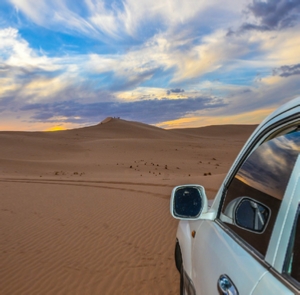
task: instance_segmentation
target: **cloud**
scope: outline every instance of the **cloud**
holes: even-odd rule
[[[79,33],[96,37],[100,35],[100,32],[95,29],[85,18],[78,13],[80,11],[84,11],[84,6],[80,5],[79,6],[79,2],[72,2],[72,9],[67,1],[63,1],[55,0],[50,2],[45,0],[41,0],[37,2],[30,0],[9,0],[15,7],[18,12],[21,12],[29,18],[33,22],[40,26],[58,31],[72,32]]]
[[[230,44],[226,40],[225,31],[218,31],[203,38],[202,43],[181,51],[180,43],[184,38],[170,45],[164,33],[148,41],[146,45],[136,47],[123,54],[108,55],[92,54],[87,58],[79,55],[50,58],[30,48],[29,44],[19,36],[17,29],[10,29],[0,33],[3,37],[3,52],[1,56],[0,79],[0,106],[3,112],[8,108],[17,112],[31,114],[31,122],[52,122],[95,123],[108,116],[117,116],[153,124],[175,120],[193,113],[202,116],[210,113],[212,117],[233,115],[269,107],[294,97],[299,90],[298,84],[293,77],[286,79],[281,78],[275,83],[271,81],[274,76],[266,77],[262,76],[259,83],[249,78],[246,85],[233,85],[228,79],[226,83],[214,80],[192,80],[210,72],[226,74],[231,77],[235,75],[245,77],[245,73],[240,74],[239,69],[256,71],[262,67],[267,67],[270,74],[275,62],[267,58],[269,51],[266,49],[262,60],[244,60],[236,58],[249,53],[249,47],[245,47],[245,38],[234,38]],[[193,55],[198,50],[215,57],[208,61],[203,56]],[[171,84],[174,77],[185,81],[182,88],[177,87],[178,83]],[[188,53],[193,59],[187,64],[178,62],[180,58],[185,59]],[[250,42],[267,44],[256,36]],[[220,97],[220,102],[213,99],[214,95]],[[268,47],[281,48],[272,44]],[[276,42],[283,43],[279,38]],[[155,80],[156,88],[152,87]],[[231,78],[236,82],[237,78]],[[164,85],[168,86],[166,91]],[[291,47],[295,47],[294,42]]]
[[[139,43],[149,39],[162,31],[177,32],[184,30],[188,27],[193,29],[206,27],[207,28],[212,27],[223,22],[224,24],[241,10],[242,5],[245,1],[241,1],[234,3],[229,0],[224,0],[221,8],[218,0],[185,2],[179,1],[168,1],[156,3],[151,0],[119,0],[115,1],[101,0],[87,0],[81,1],[55,0],[50,1],[44,0],[35,1],[31,0],[7,0],[12,3],[18,12],[26,17],[36,24],[52,30],[61,32],[81,34],[89,38],[94,38],[110,44],[112,40],[131,40]],[[223,18],[218,17],[222,12]],[[209,27],[206,22],[210,22]]]
[[[170,92],[173,93],[179,93],[184,92],[184,89],[176,88],[175,89],[171,89]]]
[[[28,43],[20,36],[18,30],[11,28],[0,29],[0,103],[7,102],[7,108],[17,109],[18,106],[28,103],[43,102],[50,102],[62,100],[81,99],[85,99],[90,102],[94,100],[98,100],[111,98],[107,91],[99,89],[98,81],[99,77],[87,79],[92,74],[88,71],[86,58],[80,55],[72,56],[48,57],[42,53],[32,49]]]
[[[281,29],[294,26],[298,22],[300,21],[300,2],[297,0],[288,0],[290,1],[282,0],[266,0],[268,1],[253,0],[252,4],[248,5],[248,8],[255,18],[259,20],[260,25],[267,28],[271,30],[274,29]]]
[[[259,31],[263,32],[265,31],[269,31],[272,29],[269,26],[265,25],[259,25],[247,23],[244,23],[240,28],[239,32],[250,31]],[[230,32],[226,35],[231,35],[232,33],[235,34],[232,32]]]
[[[67,101],[51,103],[37,104],[30,104],[22,107],[21,111],[33,111],[34,113],[31,117],[31,121],[53,122],[58,123],[61,119],[61,122],[90,123],[96,123],[109,116],[114,116],[137,121],[153,124],[164,121],[173,120],[181,117],[188,113],[203,109],[208,109],[224,107],[225,104],[220,100],[207,97],[198,97],[196,98],[171,100],[165,99],[144,100],[131,102],[110,102],[88,103],[83,103],[71,101]]]
[[[206,1],[168,1],[157,3],[150,0],[86,0],[82,1],[58,0],[49,1],[17,0],[6,0],[15,6],[14,17],[4,19],[6,24],[11,22],[11,27],[0,29],[0,103],[1,119],[7,109],[18,114],[31,116],[32,121],[49,121],[100,122],[99,114],[106,116],[118,116],[145,122],[173,121],[191,115],[200,117],[209,113],[211,118],[254,112],[261,108],[271,108],[295,96],[300,91],[296,80],[299,68],[299,6],[297,1],[274,1],[224,0],[221,6],[218,0]],[[71,50],[64,51],[69,44],[73,46]],[[247,9],[247,14],[241,14],[242,8]],[[215,97],[221,98],[217,104]],[[167,111],[164,115],[160,109]]]
[[[274,108],[275,109],[284,103],[289,101],[299,96],[300,92],[299,78],[295,74],[287,79],[283,77],[277,76],[271,76],[265,77],[258,81],[250,88],[251,92],[243,92],[239,90],[231,91],[230,96],[223,100],[228,104],[220,113],[219,110],[212,110],[209,115],[221,116],[225,114],[229,116],[248,112],[258,110]]]
[[[9,27],[4,29],[0,29],[0,61],[2,69],[6,67],[17,68],[22,69],[28,73],[33,71],[33,69],[39,69],[42,71],[46,71],[51,72],[56,71],[62,69],[62,64],[59,64],[59,59],[49,58],[45,55],[38,53],[32,49],[27,41],[20,36],[18,30],[11,27]]]
[[[300,75],[300,64],[295,64],[297,65],[293,65],[287,66],[289,65],[282,66],[273,70],[273,75],[278,75],[282,77],[287,77],[295,75]]]
[[[184,89],[177,88],[173,89],[167,90],[167,95],[170,95],[172,93],[183,93],[184,91]]]
[[[218,14],[226,12],[226,17],[238,12],[239,4],[235,7],[231,1],[227,1],[227,7],[215,9],[213,2],[209,4],[199,3],[192,6],[175,2],[171,2],[167,4],[154,5],[152,1],[122,1],[109,4],[103,1],[86,0],[80,4],[69,6],[67,1],[55,1],[49,2],[41,0],[36,7],[31,0],[11,0],[17,8],[38,24],[54,30],[64,30],[70,28],[81,28],[80,24],[84,22],[81,33],[91,38],[101,38],[105,35],[104,41],[110,42],[107,38],[118,39],[119,34],[125,38],[134,35],[136,30],[144,28],[142,39],[143,43],[136,44],[129,38],[127,42],[131,42],[130,48],[123,53],[121,49],[117,55],[90,53],[90,61],[82,67],[88,74],[92,71],[107,76],[105,88],[112,91],[121,91],[128,90],[154,79],[159,83],[160,77],[164,77],[165,84],[170,84],[197,78],[208,72],[213,72],[222,68],[228,60],[238,58],[249,52],[243,41],[235,40],[229,43],[226,39],[226,30],[199,29],[203,21],[209,17],[210,21],[214,19],[219,22]],[[157,20],[162,18],[167,23],[166,27],[161,25],[158,30],[149,34],[144,34]],[[96,24],[92,17],[98,14],[103,24]],[[52,59],[52,65],[60,66],[63,60],[61,57],[60,61]],[[112,19],[106,22],[102,15]],[[14,57],[16,64],[21,60]],[[76,56],[72,62],[77,63]],[[141,39],[137,35],[133,38]],[[101,28],[105,25],[110,28]],[[45,58],[39,55],[40,59]]]
[[[264,32],[268,31],[281,30],[293,27],[300,23],[300,2],[297,0],[256,0],[252,0],[252,3],[248,4],[245,12],[248,18],[252,19],[251,20],[242,24],[237,31],[229,29],[226,36],[239,35],[245,32],[250,31],[257,31]]]

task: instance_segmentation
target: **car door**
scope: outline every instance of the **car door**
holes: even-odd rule
[[[197,294],[252,294],[255,289],[260,294],[270,294],[259,291],[258,283],[269,274],[270,264],[266,259],[271,238],[276,223],[276,230],[282,231],[284,214],[279,214],[280,208],[300,151],[300,133],[296,125],[294,126],[276,128],[273,133],[269,132],[267,138],[262,139],[263,142],[248,152],[237,165],[235,170],[224,185],[222,196],[216,221],[203,220],[200,224],[193,244],[192,255],[192,278]],[[241,216],[242,222],[238,225],[233,215],[234,201],[244,197],[269,209],[270,213],[262,232],[257,231],[249,226],[253,223],[248,214]],[[289,289],[280,283],[278,288],[285,294],[289,294]],[[278,283],[278,278],[274,276],[274,282]],[[285,196],[284,201],[288,200],[289,196]]]

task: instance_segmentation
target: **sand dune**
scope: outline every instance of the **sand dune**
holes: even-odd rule
[[[254,130],[257,126],[258,125],[216,125],[212,126],[208,126],[200,128],[175,129],[170,130],[175,133],[186,135],[190,135],[200,137],[220,137],[224,138],[225,137],[238,138],[239,140],[244,139],[246,140]]]
[[[204,184],[209,198],[213,197],[236,155],[255,126],[214,126],[202,128],[167,130],[136,122],[110,118],[95,126],[58,132],[0,132],[0,235],[0,295],[23,294],[179,294],[179,277],[174,264],[174,247],[177,222],[169,215],[169,197],[173,186],[186,183]]]

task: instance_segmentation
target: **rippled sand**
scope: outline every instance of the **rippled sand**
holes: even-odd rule
[[[179,294],[179,277],[174,262],[174,248],[177,223],[169,214],[169,198],[173,186],[186,183],[198,183],[204,185],[209,199],[213,197],[235,157],[255,126],[218,126],[190,129],[165,130],[140,123],[108,118],[103,123],[93,127],[49,133],[41,132],[0,132],[0,295],[43,294]]]

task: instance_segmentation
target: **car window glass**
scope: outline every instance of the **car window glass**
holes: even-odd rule
[[[228,187],[221,212],[220,219],[240,237],[245,241],[256,249],[260,254],[265,255],[280,205],[283,197],[292,171],[300,150],[300,131],[294,131],[287,134],[284,134],[265,142],[252,152],[241,166]],[[241,199],[241,197],[246,197],[258,202],[270,209],[269,219],[263,232],[258,233],[252,232],[235,224],[234,216],[236,207],[234,205],[235,200]],[[248,220],[244,220],[241,224],[249,224]],[[245,214],[245,219],[248,217]]]
[[[284,273],[296,280],[299,284],[300,282],[300,220],[299,216],[300,208],[298,208],[298,211],[295,223],[292,232],[286,257],[283,273]]]

